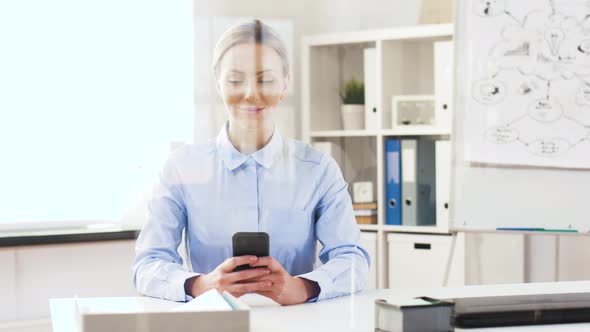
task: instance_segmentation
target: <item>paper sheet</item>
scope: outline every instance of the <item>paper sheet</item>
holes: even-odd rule
[[[230,311],[233,309],[230,305],[222,296],[216,289],[212,289],[191,300],[191,301],[171,309],[171,311],[181,312],[192,311]]]

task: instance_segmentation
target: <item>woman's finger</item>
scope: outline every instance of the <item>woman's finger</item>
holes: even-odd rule
[[[273,286],[276,284],[278,284],[280,280],[281,279],[279,275],[270,273],[272,274],[265,275],[258,278],[253,279],[250,281],[267,281],[271,282]]]
[[[247,256],[239,256],[226,259],[220,266],[224,272],[231,272],[233,271],[235,267],[242,265],[247,265],[255,263],[258,259],[258,257],[249,255]]]
[[[236,272],[226,273],[226,281],[230,283],[234,283],[254,278],[266,276],[270,273],[270,269],[263,267],[259,268],[254,268],[246,270]]]
[[[258,257],[257,261],[253,263],[249,264],[254,267],[265,266],[275,273],[275,271],[279,271],[283,268],[282,267],[272,256],[269,256],[265,257]]]
[[[240,283],[233,284],[226,288],[227,291],[231,293],[235,292],[240,293],[244,293],[242,294],[259,291],[269,290],[273,284],[269,281],[258,281],[260,282]]]

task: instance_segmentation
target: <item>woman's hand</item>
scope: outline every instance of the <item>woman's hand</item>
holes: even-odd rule
[[[246,293],[262,291],[271,289],[271,281],[260,279],[270,274],[269,268],[257,268],[235,272],[233,271],[235,267],[242,265],[249,265],[253,266],[259,259],[255,256],[240,256],[227,259],[214,270],[210,273],[190,278],[185,281],[185,293],[195,297],[211,289],[216,289],[221,292],[226,291],[236,297],[239,297]]]
[[[292,276],[285,270],[281,264],[272,257],[261,257],[254,263],[250,266],[266,267],[270,270],[270,274],[254,279],[261,282],[272,282],[271,286],[264,289],[260,289],[253,292],[267,297],[282,305],[289,305],[303,303],[312,298],[318,296],[320,289],[317,283],[306,279]]]

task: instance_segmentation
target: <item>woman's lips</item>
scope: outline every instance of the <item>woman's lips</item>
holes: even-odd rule
[[[240,107],[240,109],[248,112],[252,112],[255,113],[260,112],[266,108],[264,107],[253,106],[250,106],[246,107]]]

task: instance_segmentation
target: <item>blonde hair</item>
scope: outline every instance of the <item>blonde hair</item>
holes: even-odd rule
[[[290,71],[290,64],[285,45],[274,30],[256,18],[255,20],[239,24],[233,26],[223,33],[216,45],[213,54],[212,69],[213,75],[217,78],[219,65],[226,52],[231,48],[239,44],[250,43],[255,43],[267,46],[276,51],[282,60],[283,75],[286,77]]]

